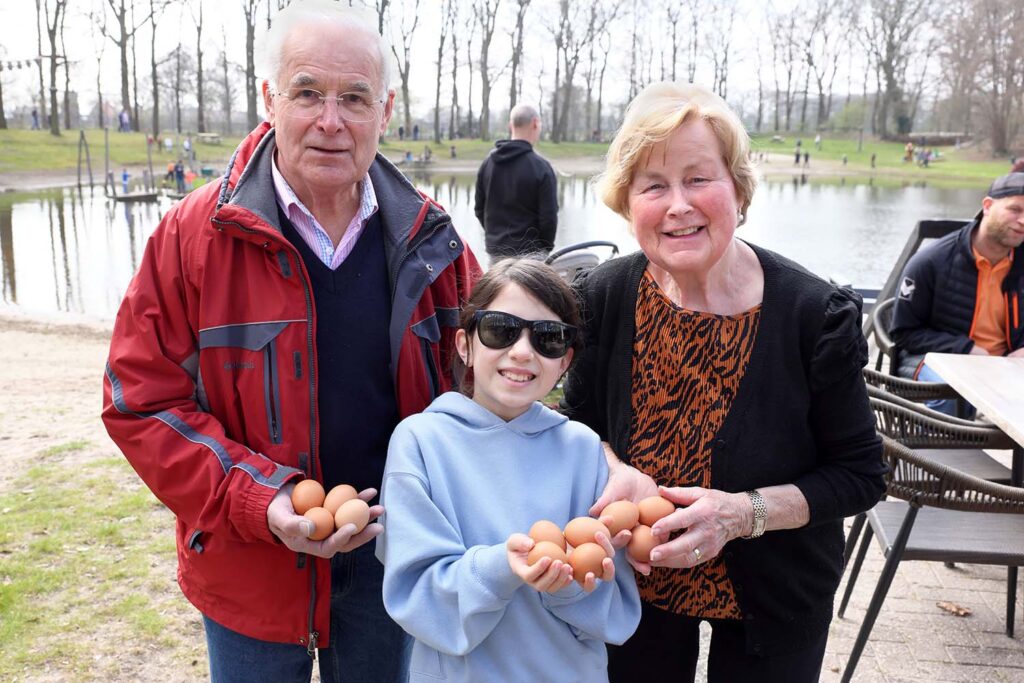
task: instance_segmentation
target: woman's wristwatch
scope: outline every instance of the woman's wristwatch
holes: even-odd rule
[[[762,495],[756,490],[750,490],[745,492],[749,497],[753,506],[753,522],[751,534],[742,538],[749,539],[758,538],[764,534],[766,528],[767,514],[767,505]]]

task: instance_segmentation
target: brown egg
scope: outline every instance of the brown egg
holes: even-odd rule
[[[603,548],[595,543],[584,543],[574,548],[569,557],[569,562],[573,569],[574,578],[578,583],[583,584],[587,573],[592,572],[597,579],[603,574],[602,563],[607,556]]]
[[[562,551],[566,551],[566,540],[562,533],[561,529],[553,522],[546,520],[540,520],[531,527],[528,535],[537,543],[545,541],[552,543],[558,546]]]
[[[325,493],[321,484],[314,480],[310,479],[306,479],[298,482],[292,492],[291,499],[296,514],[302,515],[309,509],[322,506],[325,499]]]
[[[355,488],[347,484],[342,484],[332,488],[324,500],[323,505],[332,515],[336,514],[339,507],[344,503],[357,497],[358,493]]]
[[[601,532],[611,537],[609,530],[602,522],[590,517],[579,517],[570,521],[566,526],[564,530],[564,536],[570,545],[577,547],[587,543],[594,543],[596,534]]]
[[[314,525],[314,529],[312,533],[307,536],[312,540],[322,540],[330,535],[334,532],[334,520],[329,511],[322,507],[313,507],[306,511],[303,516],[312,521]]]
[[[337,528],[340,529],[346,524],[352,523],[356,526],[356,533],[360,532],[367,526],[369,519],[369,505],[363,500],[357,498],[344,502],[338,509],[334,519]]]
[[[661,519],[675,511],[675,505],[670,501],[659,496],[653,496],[641,500],[639,504],[639,523],[646,526],[651,526],[657,521]]]
[[[555,543],[548,541],[538,541],[528,554],[527,563],[532,566],[543,557],[549,557],[553,560],[559,560],[563,562],[568,562],[568,557],[564,549]]]
[[[627,550],[630,557],[638,562],[650,562],[650,553],[653,548],[661,544],[653,534],[650,527],[645,525],[638,525],[632,529],[632,536],[628,545]]]
[[[621,530],[630,529],[637,525],[639,518],[639,509],[637,505],[627,500],[623,500],[613,502],[607,505],[600,514],[601,519],[611,518],[607,524],[612,536],[617,535]]]

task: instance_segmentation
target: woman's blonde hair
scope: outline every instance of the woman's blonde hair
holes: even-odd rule
[[[710,127],[719,142],[725,164],[733,180],[744,221],[757,183],[755,172],[749,156],[749,137],[738,117],[721,97],[700,86],[669,82],[650,84],[634,98],[627,108],[623,123],[609,147],[605,171],[594,180],[598,194],[609,208],[629,220],[628,191],[638,166],[645,162],[651,148],[669,138],[682,124],[699,117]]]

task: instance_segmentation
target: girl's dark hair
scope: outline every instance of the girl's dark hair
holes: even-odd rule
[[[461,312],[459,326],[471,339],[474,323],[474,316],[478,310],[485,310],[508,284],[516,284],[553,312],[563,322],[576,327],[579,331],[572,345],[574,361],[582,348],[582,319],[577,298],[573,290],[557,273],[554,269],[539,258],[521,257],[503,259],[493,264],[477,283]],[[453,361],[453,374],[462,392],[467,394],[472,388],[471,379],[467,378],[467,369],[459,355],[455,353]]]

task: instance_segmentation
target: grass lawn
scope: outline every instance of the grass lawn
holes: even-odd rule
[[[48,131],[36,131],[21,129],[0,130],[0,173],[58,170],[64,171],[77,169],[79,131],[63,131],[60,137],[51,136]],[[494,142],[475,139],[462,139],[437,145],[428,140],[400,142],[392,137],[385,140],[380,149],[388,158],[399,159],[407,150],[418,157],[428,144],[436,161],[449,160],[451,144],[457,147],[457,158],[463,160],[482,160],[493,146]],[[147,164],[146,133],[119,133],[112,130],[109,134],[111,170],[118,172],[122,166],[143,166]],[[211,165],[218,176],[242,137],[223,137],[220,146],[198,143],[193,135],[197,159],[201,165]],[[544,155],[550,158],[602,157],[607,148],[606,144],[569,142],[556,145],[543,141],[538,147]],[[89,148],[94,176],[101,177],[104,167],[104,135],[101,129],[87,129],[85,133]],[[153,166],[155,175],[162,175],[168,163],[177,160],[182,137],[167,132],[176,142],[173,153],[165,153],[161,144],[153,145]]]
[[[48,131],[35,131],[23,129],[0,130],[0,173],[58,170],[73,170],[77,168],[79,134],[77,130],[65,131],[58,137],[51,136]],[[112,130],[109,134],[111,170],[117,172],[121,166],[139,166],[147,164],[146,133],[119,133]],[[221,168],[234,150],[240,138],[223,138],[221,146],[197,143],[193,135],[197,159],[203,164],[212,163],[219,175]],[[86,129],[86,134],[94,177],[102,177],[104,165],[104,132],[99,129]],[[153,168],[158,177],[165,171],[168,162],[177,160],[180,149],[180,138],[172,154],[164,153],[162,145],[153,144]],[[83,176],[86,174],[83,149]]]
[[[823,137],[821,151],[814,148],[813,134],[784,134],[784,142],[772,142],[772,133],[752,136],[752,145],[755,152],[768,152],[786,155],[791,159],[795,150],[797,138],[803,140],[801,150],[810,152],[810,164],[813,168],[815,160],[841,161],[844,154],[848,156],[847,168],[851,171],[863,172],[871,170],[870,160],[872,153],[876,154],[876,166],[878,170],[894,170],[908,173],[926,179],[932,176],[954,177],[989,181],[998,176],[1009,172],[1009,159],[978,160],[976,150],[962,148],[958,150],[951,146],[931,148],[941,153],[938,160],[933,159],[928,168],[917,167],[916,162],[903,162],[904,143],[879,141],[865,137],[862,150],[858,151],[858,138],[837,137],[831,138]]]

